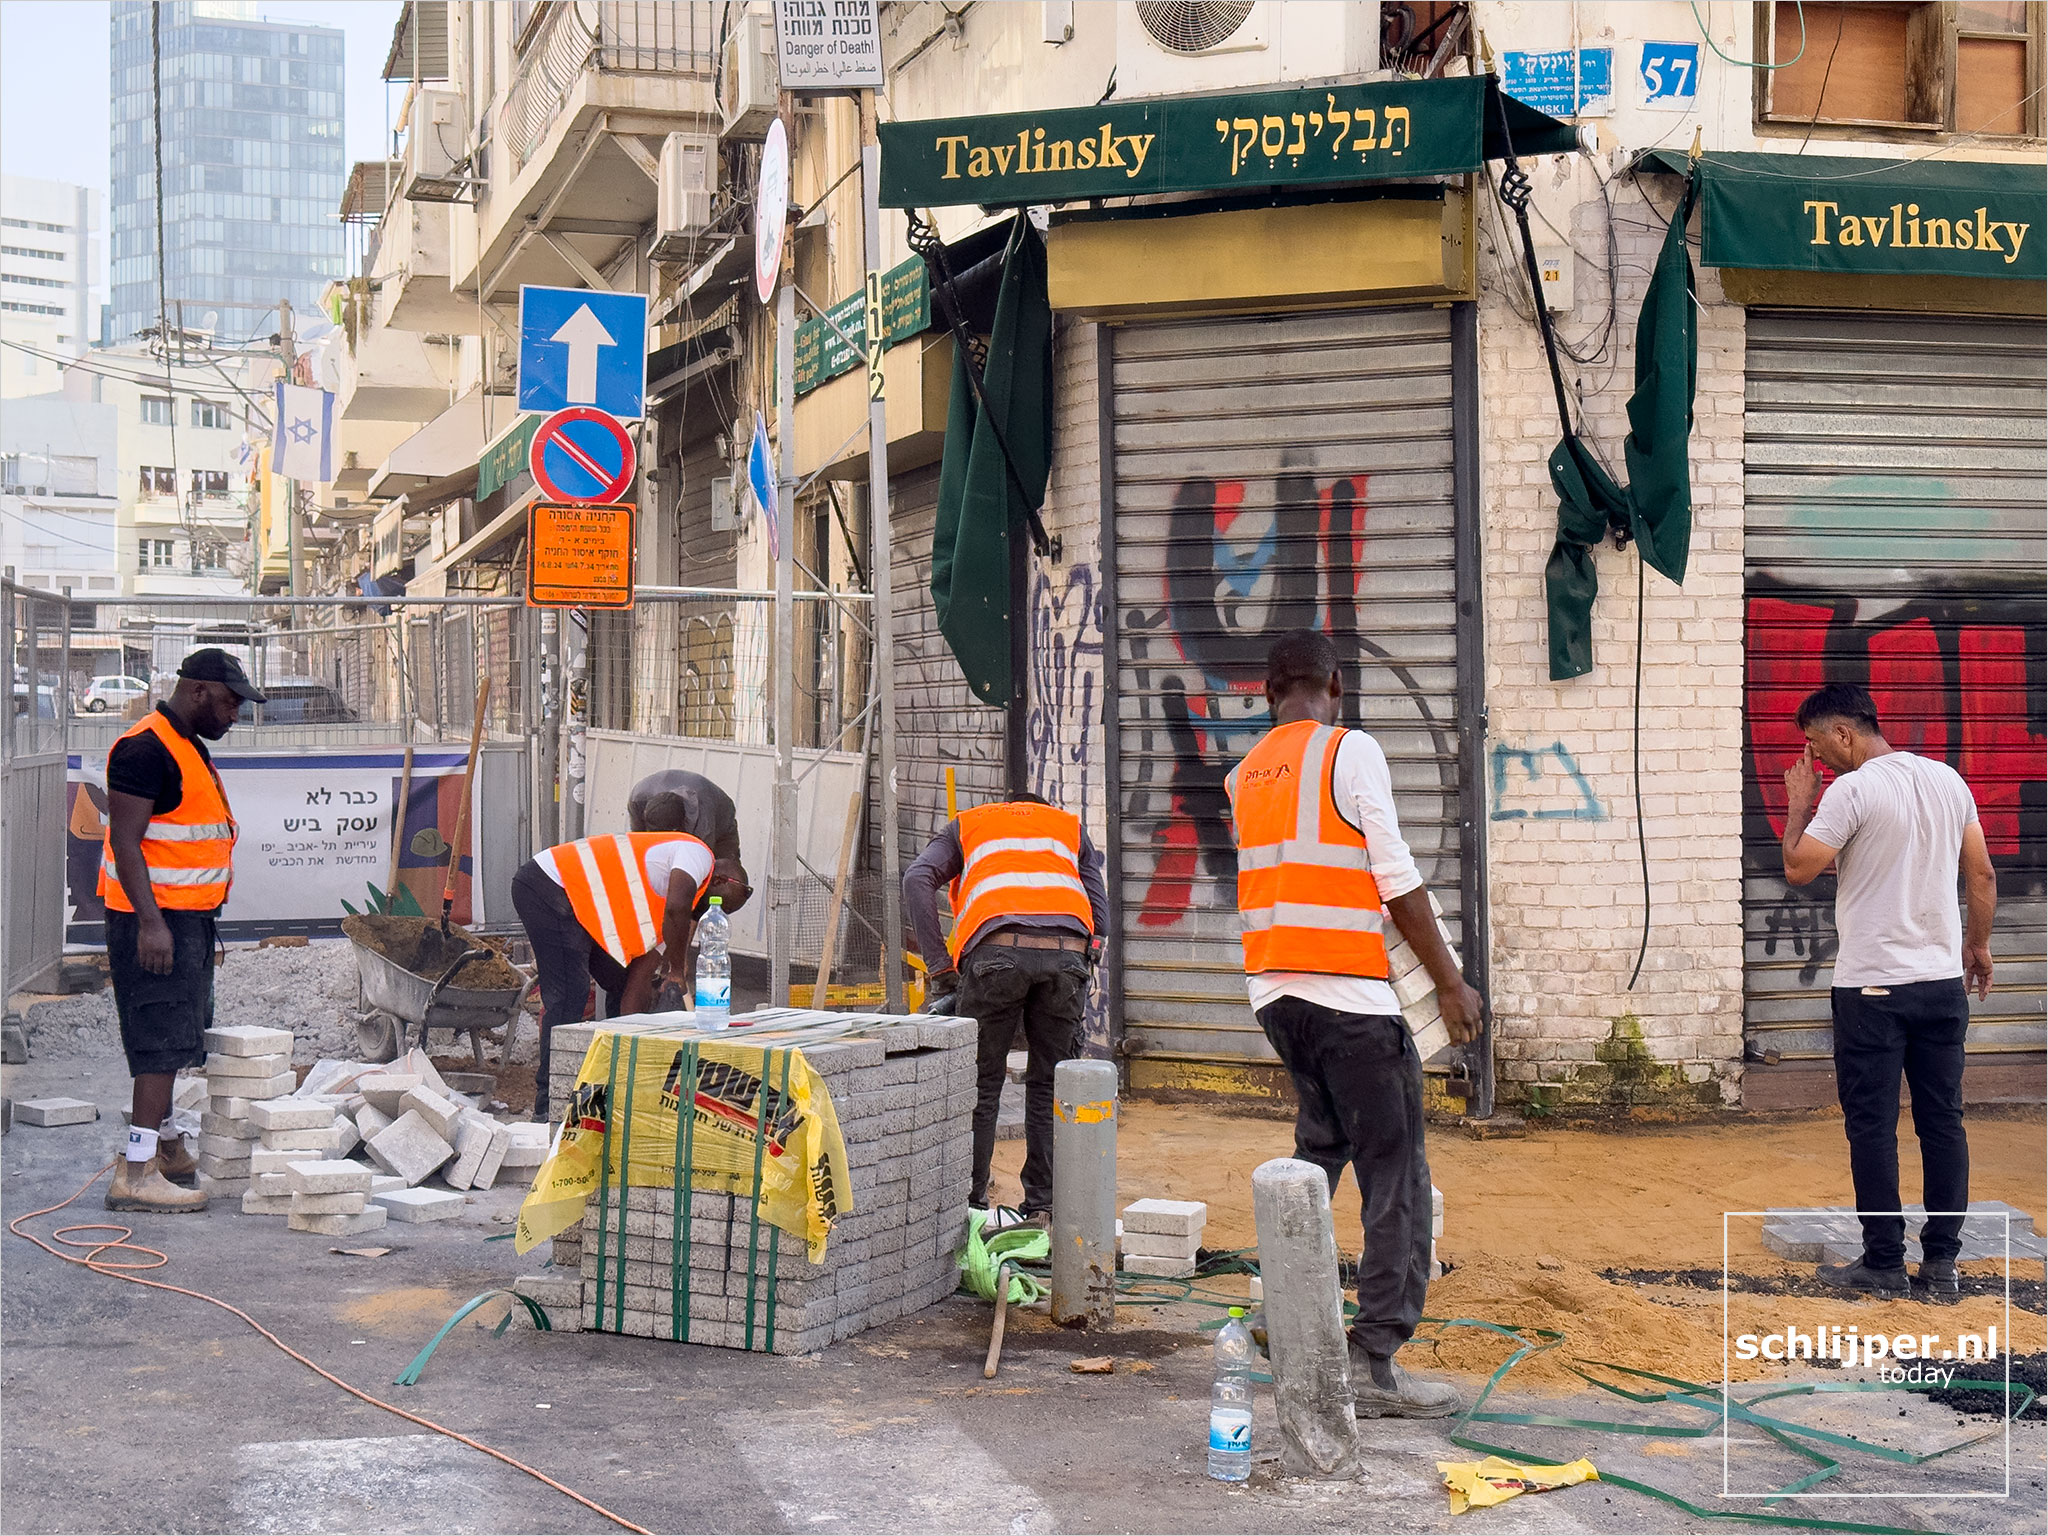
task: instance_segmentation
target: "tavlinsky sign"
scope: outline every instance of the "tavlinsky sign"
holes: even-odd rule
[[[1702,260],[1711,266],[1811,272],[1988,277],[2042,282],[2048,275],[2041,225],[2048,200],[2048,170],[2040,164],[1875,159],[1712,152],[1701,162]],[[1659,168],[1684,173],[1685,155],[1660,151],[1651,157]]]
[[[1101,106],[882,124],[882,203],[892,207],[1043,204],[1132,195],[1424,178],[1472,171],[1501,148],[1494,140],[1503,110],[1518,154],[1559,153],[1576,148],[1574,131],[1509,98],[1496,97],[1489,78],[1384,82],[1176,99],[1105,103]]]

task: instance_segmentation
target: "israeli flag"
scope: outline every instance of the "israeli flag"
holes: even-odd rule
[[[325,484],[333,482],[332,451],[335,394],[279,381],[275,384],[273,440],[271,470],[278,475],[301,482]]]

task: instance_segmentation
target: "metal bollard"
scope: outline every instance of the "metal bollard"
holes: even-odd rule
[[[1052,1259],[1051,1315],[1056,1322],[1068,1326],[1109,1325],[1115,1318],[1116,1146],[1117,1074],[1113,1063],[1075,1058],[1057,1063],[1054,1076]]]
[[[1309,1162],[1284,1157],[1263,1164],[1251,1175],[1265,1314],[1285,1472],[1298,1476],[1339,1479],[1359,1476],[1356,1430],[1339,1275],[1326,1172]]]

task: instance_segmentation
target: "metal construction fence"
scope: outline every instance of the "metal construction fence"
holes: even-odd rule
[[[63,951],[68,718],[61,683],[70,665],[65,601],[6,581],[0,583],[0,600],[7,614],[11,701],[0,727],[0,940],[0,1004],[13,992],[33,986],[60,963]]]
[[[785,669],[775,659],[773,593],[686,588],[641,588],[632,611],[591,614],[589,639],[590,723],[593,727],[759,746],[773,744],[776,690],[785,683],[795,689],[795,748],[860,751],[871,677],[871,595],[864,592],[802,591],[794,592],[794,665]]]

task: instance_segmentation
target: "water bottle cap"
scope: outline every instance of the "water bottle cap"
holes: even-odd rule
[[[1243,1317],[1246,1315],[1244,1307],[1233,1306],[1228,1309],[1228,1315],[1234,1319]]]
[[[722,897],[714,895],[709,898],[709,905],[712,907],[722,908]]]

